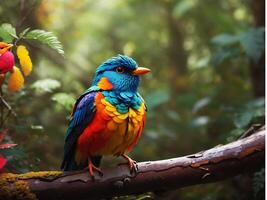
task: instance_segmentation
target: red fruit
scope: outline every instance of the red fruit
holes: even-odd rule
[[[0,154],[0,170],[4,167],[7,162],[7,159],[5,158]]]
[[[6,52],[1,55],[0,56],[0,74],[2,74],[7,73],[7,72],[12,70],[14,65],[15,59],[13,53],[12,53],[9,51]]]

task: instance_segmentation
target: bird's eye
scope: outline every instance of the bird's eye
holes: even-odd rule
[[[123,73],[125,71],[123,67],[121,66],[120,66],[116,68],[116,72],[121,73]]]

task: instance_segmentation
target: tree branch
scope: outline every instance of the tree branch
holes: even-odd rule
[[[55,176],[51,176],[52,171],[37,175],[41,172],[32,173],[32,175],[27,174],[17,175],[14,183],[11,181],[6,185],[13,189],[16,181],[24,181],[28,186],[29,190],[35,194],[38,199],[47,199],[51,200],[58,199],[95,199],[134,194],[139,194],[150,191],[165,191],[193,185],[214,182],[228,178],[239,174],[245,172],[255,171],[264,165],[265,155],[265,130],[260,129],[253,134],[226,145],[217,146],[211,149],[191,155],[166,160],[142,162],[138,164],[138,174],[130,174],[127,166],[120,166],[110,169],[103,169],[104,175],[103,177],[96,176],[96,180],[92,181],[87,171],[79,172],[70,172]],[[0,187],[1,185],[1,175],[0,177]],[[2,193],[0,188],[0,194]]]

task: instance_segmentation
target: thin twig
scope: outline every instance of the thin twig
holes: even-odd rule
[[[253,124],[252,126],[239,137],[239,139],[242,139],[251,135],[255,133],[263,127],[263,128],[265,127],[261,124]]]
[[[9,115],[10,112],[14,117],[17,117],[17,114],[7,102],[3,97],[4,96],[0,95],[0,99],[3,104],[7,109],[9,112],[6,117],[10,116]]]

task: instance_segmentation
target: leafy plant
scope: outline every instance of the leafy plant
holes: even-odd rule
[[[246,54],[252,61],[256,63],[260,58],[263,53],[265,48],[265,44],[264,35],[265,29],[262,27],[258,28],[251,28],[246,32],[243,33],[239,35],[239,41],[243,48]]]
[[[233,119],[233,123],[235,127],[230,133],[228,138],[227,139],[228,142],[235,140],[243,134],[248,128],[254,124],[264,124],[265,116],[265,98],[257,98],[259,99],[255,99],[248,102],[240,108],[239,109],[234,115]]]
[[[51,92],[56,89],[60,87],[61,85],[62,84],[58,81],[53,79],[41,79],[43,80],[38,80],[31,85],[31,88],[34,89],[37,94],[42,94],[47,92]]]
[[[33,65],[28,48],[22,44],[32,40],[33,40],[46,45],[52,49],[56,50],[60,55],[64,55],[63,47],[57,38],[53,33],[38,29],[34,30],[27,28],[18,33],[14,27],[11,24],[5,23],[0,26],[0,38],[1,44],[7,50],[0,53],[0,68],[2,73],[0,83],[1,110],[0,108],[1,121],[0,128],[9,126],[16,130],[19,126],[19,131],[24,132],[27,126],[30,131],[42,130],[43,126],[36,126],[32,124],[29,125],[27,120],[16,119],[15,123],[9,123],[11,116],[17,118],[17,113],[13,107],[18,106],[22,98],[29,98],[24,100],[25,104],[30,98],[24,94],[28,93],[21,90],[24,85],[24,79],[32,73]],[[41,94],[53,91],[61,86],[59,81],[51,79],[43,79],[35,82],[31,87],[36,93]],[[1,153],[0,156],[0,169],[6,164],[7,160]],[[0,150],[13,147],[16,144],[0,144]],[[7,90],[13,92],[19,92],[6,98],[9,100],[4,99],[5,93]],[[6,132],[0,133],[0,143],[6,134]],[[8,82],[7,87],[4,81],[7,76]],[[16,160],[20,154],[16,152],[17,158],[11,160],[16,162]],[[18,162],[12,167],[20,166]],[[8,151],[11,157],[13,151]],[[19,150],[20,153],[23,150]]]
[[[56,102],[57,104],[58,105],[63,108],[70,111],[72,108],[74,104],[76,99],[75,98],[73,95],[64,93],[57,93],[52,96],[52,100]]]
[[[247,128],[250,123],[254,121],[254,123],[257,123],[256,119],[258,118],[261,118],[265,116],[265,110],[264,108],[265,104],[265,100],[264,98],[261,98],[254,100],[247,103],[242,109],[239,113],[237,113],[234,119],[234,123],[237,129],[238,128]],[[257,122],[261,122],[261,120],[259,119],[260,121]]]
[[[23,38],[27,39],[36,40],[42,43],[47,45],[51,48],[57,51],[59,54],[64,55],[63,47],[61,43],[60,43],[58,39],[52,32],[48,32],[43,30],[35,29],[37,30],[32,30],[24,34]]]
[[[225,34],[225,33],[218,35],[211,39],[212,43],[216,45],[217,49],[217,50],[213,56],[213,62],[216,66],[220,64],[227,59],[232,58],[238,55],[241,55],[243,51],[253,62],[257,63],[263,53],[265,48],[265,44],[264,35],[265,30],[262,26],[258,28],[251,28],[248,30],[244,32],[237,34]]]
[[[57,51],[59,54],[64,55],[63,47],[57,38],[52,32],[48,32],[43,30],[35,29],[37,30],[31,30],[27,28],[17,35],[16,30],[11,24],[5,23],[0,26],[0,38],[1,38],[3,42],[11,43],[12,42],[17,49],[17,54],[21,68],[24,74],[24,76],[28,76],[31,73],[32,69],[32,64],[31,59],[29,55],[29,53],[26,47],[22,45],[16,46],[19,41],[23,40],[35,40],[43,44],[47,45],[51,48]],[[10,91],[19,91],[22,87],[24,84],[24,78],[21,73],[19,68],[15,68],[18,70],[10,70],[12,79],[11,78],[12,82],[16,82],[18,84],[8,83],[13,87],[9,87]],[[17,73],[12,73],[15,72]]]
[[[15,29],[11,24],[5,23],[1,25],[0,28],[0,38],[2,38],[2,40],[8,42],[8,43],[12,42],[13,38],[16,38],[17,40],[18,36],[16,35],[16,31]]]

